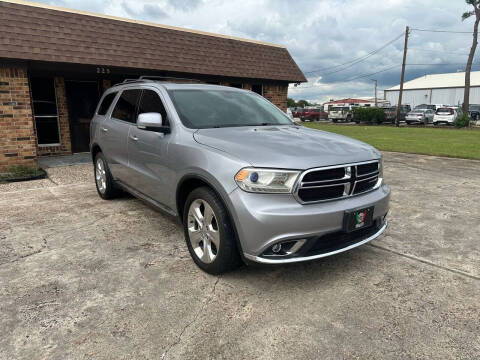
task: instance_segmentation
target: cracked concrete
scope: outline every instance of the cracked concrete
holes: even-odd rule
[[[480,223],[477,218],[480,211],[480,162],[403,154],[386,153],[385,158],[385,175],[393,190],[390,226],[385,237],[349,252],[314,262],[273,267],[245,267],[220,277],[210,276],[200,271],[191,260],[185,245],[181,225],[128,196],[105,202],[96,195],[90,164],[48,170],[55,183],[24,182],[14,187],[0,186],[0,359],[140,359],[243,358],[276,359],[399,358],[476,359],[480,357]]]

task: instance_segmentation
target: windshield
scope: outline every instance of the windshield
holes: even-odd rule
[[[183,89],[181,90],[169,90],[168,92],[174,104],[178,114],[182,122],[186,127],[198,129],[207,128],[225,127],[271,125],[293,125],[292,121],[280,110],[262,97],[254,93],[239,91],[217,90],[203,90]]]
[[[470,105],[469,108],[469,110],[478,111],[480,110],[480,105]]]
[[[449,108],[441,108],[437,110],[437,114],[443,114],[452,115],[453,113],[453,109]]]

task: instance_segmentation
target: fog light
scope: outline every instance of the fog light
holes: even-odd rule
[[[280,244],[276,244],[272,246],[272,251],[275,253],[279,253],[281,251],[282,247],[282,245]]]
[[[276,256],[274,257],[292,255],[298,251],[299,251],[302,246],[306,243],[307,239],[301,239],[297,240],[290,240],[275,244],[270,247],[262,254],[265,256]]]

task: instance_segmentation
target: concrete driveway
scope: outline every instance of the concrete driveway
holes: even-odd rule
[[[400,154],[386,153],[386,177],[393,190],[390,226],[385,237],[347,253],[313,262],[279,267],[246,267],[219,277],[207,275],[195,266],[186,249],[181,228],[177,223],[130,197],[104,202],[96,194],[90,165],[49,169],[50,180],[0,186],[0,359],[181,359],[190,358],[259,359],[396,358],[479,359],[480,353],[480,162]]]

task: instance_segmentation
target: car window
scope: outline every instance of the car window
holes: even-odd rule
[[[169,94],[173,102],[179,116],[183,124],[190,128],[205,128],[264,125],[291,125],[292,121],[279,109],[262,97],[251,92],[241,91],[219,90],[197,90],[183,89],[181,90],[168,90]]]
[[[155,91],[151,90],[143,90],[140,102],[139,103],[138,114],[151,112],[160,113],[165,125],[169,124],[168,123],[167,114],[165,108],[161,99]]]
[[[105,96],[101,103],[97,114],[100,115],[105,115],[110,107],[114,99],[117,94],[117,92],[113,92]]]
[[[114,118],[132,123],[136,123],[136,107],[137,103],[141,90],[139,89],[132,89],[128,90],[124,90],[118,100],[112,113],[112,117]]]

